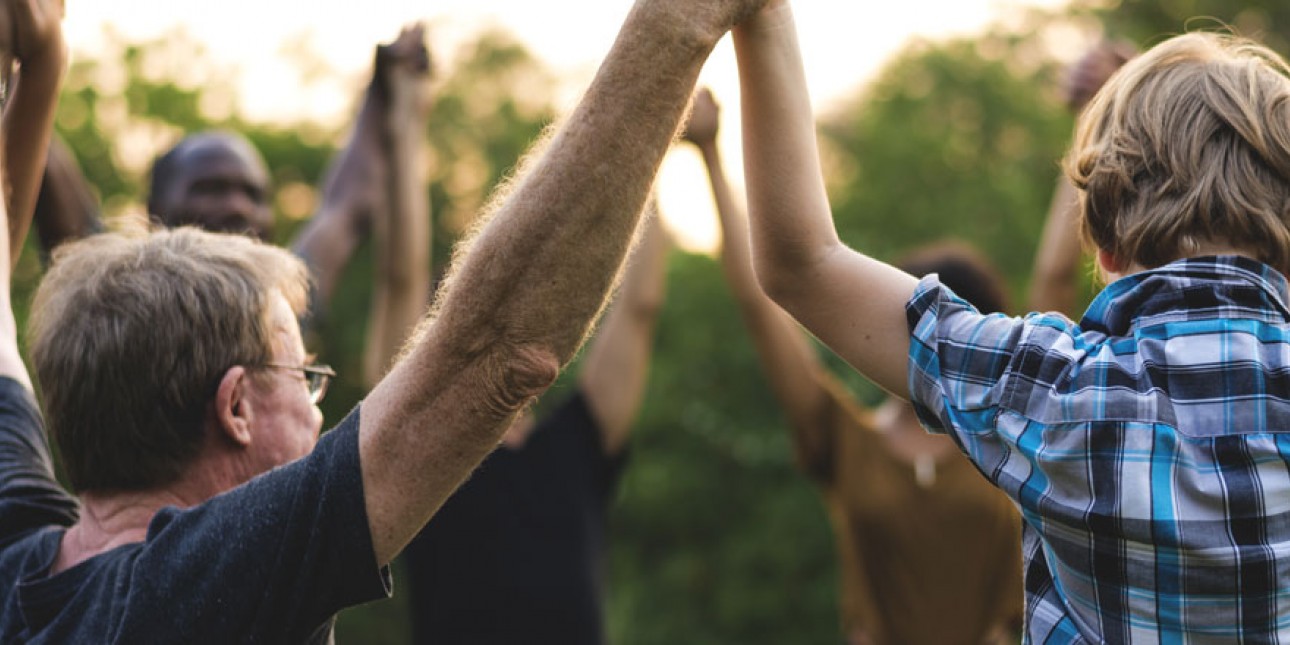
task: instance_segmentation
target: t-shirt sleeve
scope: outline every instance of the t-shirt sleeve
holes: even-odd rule
[[[187,630],[206,629],[228,637],[227,642],[303,642],[341,608],[389,596],[390,588],[389,570],[376,562],[366,512],[358,450],[358,409],[333,430],[325,434],[309,456],[260,476],[239,487],[188,510],[164,509],[153,518],[145,546],[136,563],[137,575],[147,576],[147,584],[134,583],[132,592],[144,596],[131,605],[137,609],[155,606],[161,615],[185,616]],[[153,615],[149,620],[167,620]]]
[[[40,413],[31,392],[23,385],[9,378],[0,378],[0,547],[30,530],[51,526],[69,526],[77,520],[77,503],[56,481]]]
[[[991,431],[1005,384],[1005,375],[1023,329],[1022,321],[999,314],[983,315],[957,296],[933,274],[922,279],[906,307],[910,336],[908,386],[912,403],[922,424],[933,432],[952,433],[964,440],[964,433]]]

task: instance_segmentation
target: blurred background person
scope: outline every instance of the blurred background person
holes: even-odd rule
[[[409,611],[414,644],[556,643],[589,644],[605,642],[603,609],[607,582],[607,513],[625,462],[629,435],[645,393],[658,313],[663,305],[669,242],[657,216],[651,216],[641,242],[634,251],[612,304],[584,353],[572,392],[540,418],[528,413],[510,427],[499,446],[446,503],[404,552],[411,590]]]
[[[404,28],[392,43],[376,47],[374,67],[348,141],[333,160],[323,183],[317,210],[291,242],[290,249],[308,265],[312,277],[308,327],[320,325],[341,275],[364,237],[373,234],[378,247],[364,374],[368,386],[375,383],[430,301],[430,276],[428,269],[430,234],[428,194],[425,188],[425,122],[430,104],[429,90],[430,62],[422,25]],[[148,214],[164,227],[195,226],[211,231],[241,233],[266,241],[273,239],[272,185],[262,156],[248,140],[233,131],[203,131],[186,136],[153,162],[147,199]],[[103,230],[100,208],[70,151],[56,143],[52,148],[35,214],[43,246],[49,250],[68,240]]]
[[[723,234],[721,265],[772,389],[787,416],[798,467],[821,489],[833,528],[841,575],[841,610],[844,636],[852,643],[945,643],[1016,642],[1022,622],[1020,521],[1011,502],[976,471],[947,436],[926,433],[909,402],[891,396],[873,410],[861,404],[823,364],[805,331],[761,291],[753,271],[746,217],[732,195],[716,143],[721,111],[709,90],[698,91],[683,138],[698,148],[708,175]],[[1075,221],[1076,207],[1074,188],[1063,176],[1054,193],[1030,285],[1030,308],[1071,312],[1077,299],[1082,255]],[[983,312],[1007,312],[1006,287],[997,271],[977,252],[963,244],[945,243],[922,247],[895,263],[915,277],[937,272],[950,288]],[[1061,89],[1071,111],[1078,111],[1134,52],[1130,44],[1106,42],[1089,49],[1070,69]]]
[[[709,91],[699,91],[684,138],[698,146],[707,168],[723,232],[721,266],[742,313],[772,390],[788,418],[798,467],[821,489],[834,530],[842,583],[841,608],[844,636],[850,644],[1015,642],[1022,620],[1020,521],[1010,501],[986,481],[947,438],[926,433],[908,402],[890,396],[874,410],[865,407],[825,368],[808,337],[788,315],[763,294],[754,276],[746,219],[729,188],[715,143],[720,111]],[[927,247],[899,263],[908,271],[922,274],[935,272],[983,311],[1001,312],[1007,309],[1002,282],[980,255],[959,244]]]

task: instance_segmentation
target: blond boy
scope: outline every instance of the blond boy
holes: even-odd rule
[[[914,403],[925,426],[950,435],[987,476],[1016,502],[1024,516],[1027,640],[1040,642],[1273,641],[1290,628],[1290,437],[1290,317],[1284,273],[1290,269],[1290,85],[1285,64],[1267,49],[1222,35],[1192,34],[1167,40],[1121,69],[1083,114],[1067,170],[1081,193],[1082,227],[1109,282],[1078,325],[1056,313],[1022,317],[982,316],[932,277],[920,281],[839,243],[820,179],[810,110],[788,2],[776,1],[735,32],[744,92],[746,170],[758,274],[767,293],[867,376]]]

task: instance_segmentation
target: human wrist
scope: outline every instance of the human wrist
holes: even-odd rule
[[[743,37],[760,35],[766,33],[772,33],[785,28],[796,30],[791,5],[787,0],[770,0],[766,5],[733,28]]]
[[[636,4],[628,18],[625,27],[635,22],[641,26],[635,31],[666,42],[669,51],[682,52],[689,56],[706,57],[733,25],[728,18],[723,18],[719,13],[701,6],[694,6],[693,0],[673,1],[662,0],[654,2],[641,2]]]

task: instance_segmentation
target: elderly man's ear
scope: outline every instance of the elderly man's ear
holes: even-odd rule
[[[218,386],[214,402],[214,415],[219,429],[233,442],[244,447],[251,443],[251,430],[252,410],[246,394],[250,383],[250,376],[244,366],[234,366],[226,371]]]

